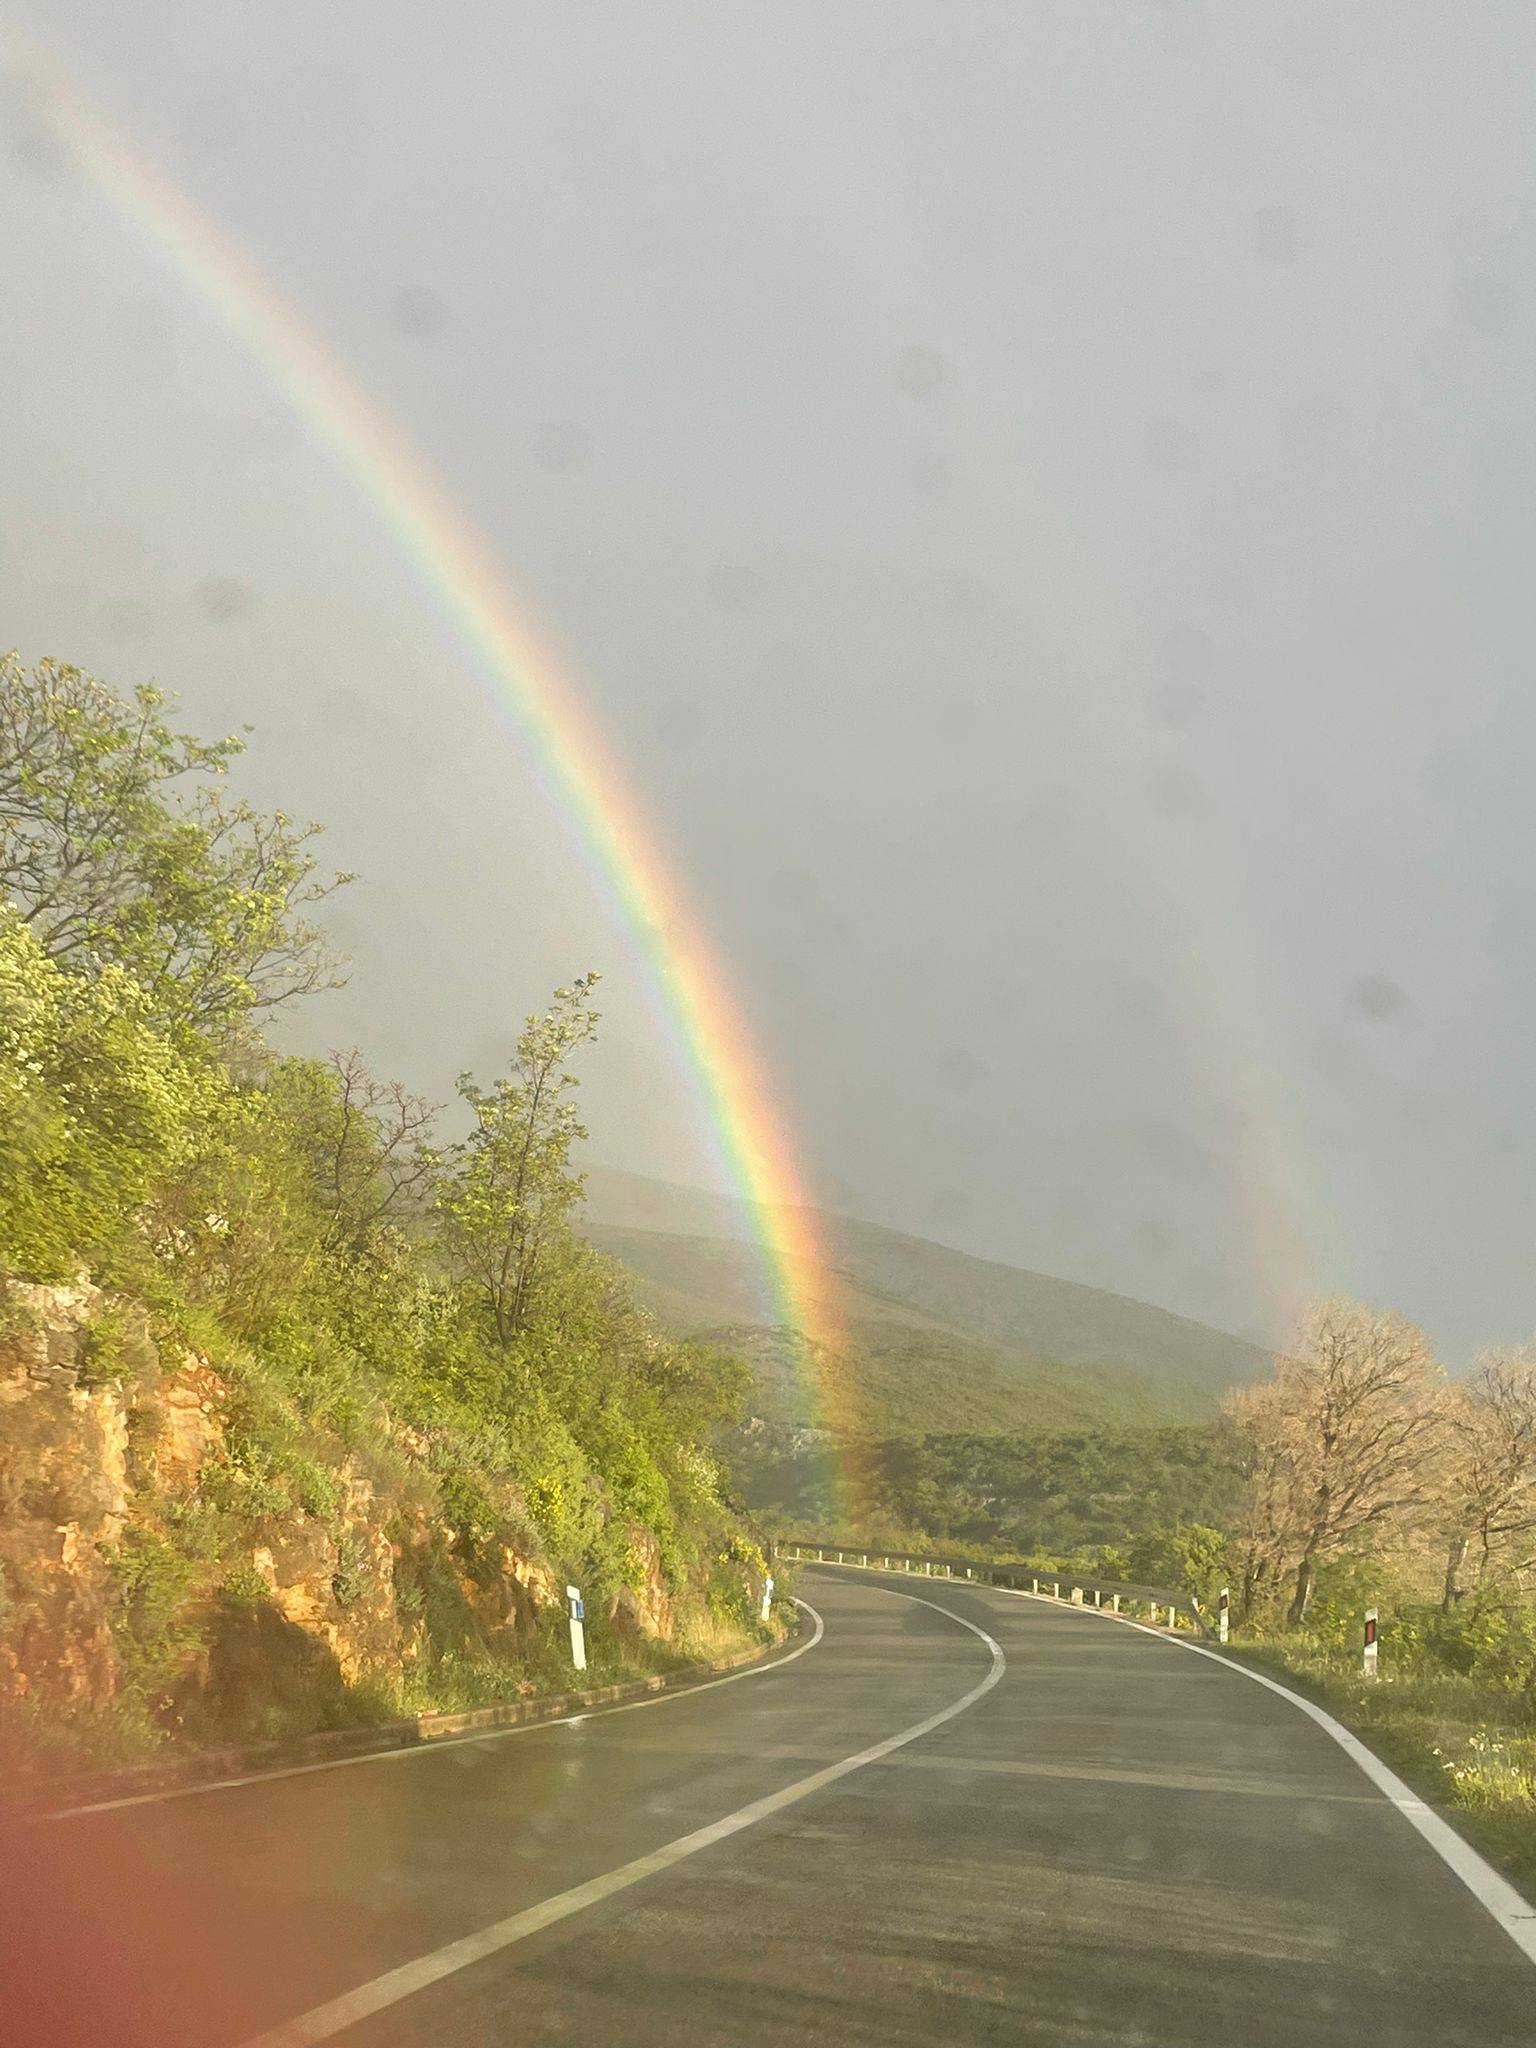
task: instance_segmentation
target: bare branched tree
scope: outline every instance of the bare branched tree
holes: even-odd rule
[[[328,1212],[327,1243],[360,1248],[376,1228],[418,1206],[430,1187],[441,1157],[430,1141],[439,1106],[409,1092],[398,1082],[380,1082],[369,1072],[357,1048],[333,1052],[328,1062],[337,1079],[337,1101],[323,1169],[323,1195]]]
[[[1445,1437],[1443,1380],[1423,1333],[1401,1318],[1349,1303],[1333,1303],[1314,1311],[1298,1355],[1280,1359],[1272,1382],[1231,1399],[1227,1409],[1244,1442],[1252,1473],[1255,1558],[1295,1568],[1288,1617],[1293,1625],[1304,1620],[1315,1589],[1319,1562],[1349,1546],[1369,1544],[1434,1499]]]
[[[1301,1546],[1302,1524],[1294,1444],[1275,1411],[1275,1387],[1269,1382],[1260,1387],[1235,1389],[1223,1404],[1235,1439],[1237,1465],[1246,1483],[1242,1509],[1235,1530],[1242,1562],[1241,1611],[1245,1616],[1270,1596]]]
[[[1443,1605],[1447,1610],[1470,1590],[1463,1577],[1469,1551],[1474,1555],[1473,1584],[1480,1592],[1500,1566],[1519,1572],[1536,1562],[1527,1552],[1536,1540],[1536,1355],[1528,1350],[1487,1355],[1470,1381],[1454,1390],[1445,1410],[1450,1452],[1445,1486],[1449,1526]]]

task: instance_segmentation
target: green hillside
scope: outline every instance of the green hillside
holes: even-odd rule
[[[1129,1298],[988,1261],[853,1219],[819,1215],[815,1223],[834,1270],[836,1306],[851,1343],[848,1357],[819,1363],[843,1382],[848,1406],[870,1435],[908,1435],[932,1431],[1007,1432],[1200,1419],[1212,1413],[1222,1388],[1266,1373],[1271,1355],[1226,1333]],[[635,1274],[641,1297],[673,1333],[713,1336],[751,1359],[758,1376],[757,1411],[769,1422],[815,1424],[819,1419],[805,1362],[805,1339],[775,1323],[752,1242],[749,1211],[724,1197],[596,1169],[588,1175],[586,1235]]]
[[[1142,1374],[1154,1385],[1201,1390],[1207,1401],[1230,1385],[1263,1377],[1273,1363],[1270,1351],[1204,1324],[1116,1293],[979,1258],[855,1219],[826,1218],[828,1237],[838,1269],[855,1276],[861,1288],[892,1302],[912,1306],[999,1344],[1063,1364],[1112,1367]]]

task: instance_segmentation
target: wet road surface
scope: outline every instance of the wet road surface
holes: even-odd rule
[[[731,1683],[489,1738],[31,1826],[25,1900],[8,1899],[12,1938],[32,1943],[27,2016],[8,2000],[16,2041],[54,2039],[40,2014],[51,2001],[81,2048],[226,2048],[335,2039],[350,2048],[501,2048],[571,2042],[667,2048],[944,2048],[974,2042],[1169,2048],[1528,2048],[1536,2038],[1536,1969],[1350,1759],[1293,1705],[1180,1645],[1082,1613],[982,1588],[807,1567],[800,1584],[826,1629],[807,1654]]]

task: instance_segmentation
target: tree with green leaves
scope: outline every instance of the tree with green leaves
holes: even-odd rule
[[[176,731],[168,721],[169,699],[144,685],[127,701],[84,671],[46,659],[28,669],[15,654],[0,655],[0,889],[47,958],[74,972],[120,967],[143,989],[150,1015],[214,1030],[337,982],[337,966],[309,912],[351,877],[320,878],[311,848],[320,829],[230,798],[218,783],[244,746],[238,736],[210,742]]]
[[[49,957],[14,911],[0,905],[0,1269],[36,1280],[66,1280],[82,1265],[99,1264],[124,1246],[134,1218],[155,1187],[193,1154],[229,1098],[221,1072],[155,1027],[143,991],[115,965],[90,976],[70,972]]]
[[[590,972],[568,988],[557,989],[550,1010],[528,1018],[518,1039],[511,1071],[484,1090],[468,1072],[459,1076],[458,1092],[475,1117],[471,1135],[452,1152],[437,1202],[445,1249],[457,1274],[474,1289],[500,1346],[510,1347],[526,1328],[541,1267],[580,1198],[582,1179],[571,1166],[571,1147],[586,1135],[571,1098],[578,1081],[567,1069],[574,1053],[594,1036],[598,1017],[589,1002],[599,977]]]

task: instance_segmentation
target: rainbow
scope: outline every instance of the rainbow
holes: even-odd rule
[[[530,632],[480,538],[469,528],[367,393],[254,266],[186,196],[146,164],[115,124],[88,102],[50,59],[7,29],[18,82],[35,116],[133,232],[143,238],[243,342],[313,435],[358,483],[525,736],[548,787],[576,822],[589,854],[634,938],[731,1184],[753,1214],[774,1320],[801,1335],[799,1365],[823,1424],[844,1439],[860,1434],[847,1372],[847,1343],[828,1292],[829,1264],[770,1087],[718,960],[592,720],[556,663]]]

